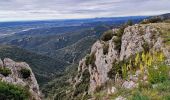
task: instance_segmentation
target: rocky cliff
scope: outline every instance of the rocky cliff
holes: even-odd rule
[[[39,85],[37,84],[37,80],[36,80],[34,75],[31,69],[27,63],[23,62],[16,62],[8,58],[6,58],[2,61],[0,58],[0,68],[1,70],[0,75],[0,79],[1,81],[16,85],[20,85],[20,86],[28,88],[29,91],[31,95],[30,100],[41,100],[40,96]],[[2,71],[5,70],[7,71]]]
[[[146,24],[138,24],[124,28],[122,33],[120,33],[120,29],[113,29],[112,32],[112,37],[111,39],[106,41],[100,40],[99,40],[92,46],[91,53],[79,62],[78,73],[78,74],[75,79],[76,80],[75,85],[75,89],[83,80],[83,73],[88,70],[90,75],[89,76],[89,80],[88,93],[91,94],[99,87],[106,83],[111,78],[107,75],[111,69],[116,67],[116,63],[122,61],[131,57],[131,56],[144,51],[148,52],[152,50],[153,51],[162,51],[166,57],[167,58],[166,62],[168,63],[170,58],[170,54],[164,43],[163,38],[161,38],[161,34],[157,27],[152,26],[154,25]],[[124,82],[122,86],[126,86],[128,89],[129,84],[136,84],[134,83],[130,81],[131,82]],[[115,73],[114,78],[116,78],[117,73]]]

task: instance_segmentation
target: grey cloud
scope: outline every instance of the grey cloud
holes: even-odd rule
[[[39,19],[39,18],[43,19],[47,19],[54,18],[52,19],[63,18],[76,18],[97,17],[101,17],[120,16],[141,15],[149,15],[170,12],[170,1],[168,0],[1,0],[0,3],[0,16],[1,20],[22,19]],[[11,13],[15,13],[15,15],[9,14]]]

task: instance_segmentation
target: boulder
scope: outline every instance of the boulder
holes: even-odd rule
[[[114,94],[118,91],[117,90],[114,86],[108,89],[108,94],[111,95],[109,94]]]
[[[122,85],[123,88],[128,89],[132,89],[137,87],[137,84],[135,82],[131,81],[125,81]]]
[[[127,100],[127,99],[121,96],[119,96],[114,100]]]

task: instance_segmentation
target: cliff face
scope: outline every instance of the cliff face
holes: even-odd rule
[[[80,73],[83,73],[85,69],[89,69],[88,70],[90,74],[90,79],[88,92],[91,93],[93,93],[97,87],[98,87],[107,82],[108,79],[109,81],[108,73],[114,65],[113,64],[114,62],[118,62],[129,58],[130,56],[143,51],[155,50],[158,51],[163,51],[163,52],[168,59],[167,58],[167,62],[169,58],[169,53],[167,49],[165,47],[163,43],[163,39],[160,36],[160,32],[154,27],[150,25],[135,25],[133,26],[128,26],[128,27],[124,29],[123,35],[121,37],[120,46],[120,50],[116,49],[117,45],[116,42],[114,42],[117,37],[115,36],[114,35],[117,31],[117,29],[113,29],[113,35],[112,39],[108,41],[98,41],[93,45],[91,50],[90,57],[93,58],[94,61],[90,62],[92,63],[87,64],[88,57],[85,57],[79,64],[78,71],[79,75],[77,75],[76,80],[76,84],[80,83],[82,80],[82,74]]]
[[[6,58],[2,61],[0,58],[0,68],[2,69],[7,68],[5,69],[9,69],[10,72],[9,75],[7,75],[0,73],[0,79],[1,81],[16,85],[20,85],[24,87],[27,87],[28,88],[30,93],[31,93],[31,97],[30,100],[35,99],[35,100],[39,100],[41,99],[40,96],[39,86],[31,69],[27,63],[23,62],[16,62],[8,58]],[[21,70],[24,69],[28,70],[28,72],[31,72],[27,74],[29,75],[28,77],[26,73],[24,77],[22,72],[21,74]]]
[[[124,35],[122,37],[122,42],[120,56],[120,60],[126,59],[132,55],[137,53],[138,52],[144,51],[146,49],[150,50],[153,49],[157,51],[159,50],[163,50],[165,53],[166,51],[165,47],[164,49],[163,39],[161,39],[159,31],[154,27],[149,25],[134,25],[136,26],[131,26],[126,28],[124,32]]]

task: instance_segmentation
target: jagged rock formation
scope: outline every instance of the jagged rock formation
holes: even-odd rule
[[[2,61],[0,58],[0,68],[8,68],[11,72],[8,76],[4,76],[4,75],[0,73],[0,79],[1,81],[16,85],[20,85],[24,87],[27,87],[28,88],[30,93],[31,93],[31,97],[30,100],[41,100],[40,95],[39,86],[31,69],[27,63],[23,62],[16,62],[8,58],[6,58]],[[23,78],[23,77],[20,71],[22,70],[20,69],[28,69],[30,72],[30,76],[26,78]]]
[[[116,40],[116,36],[113,36],[112,39],[108,41],[104,41],[106,42],[100,40],[95,43],[92,47],[90,55],[93,59],[88,65],[87,63],[88,57],[86,57],[79,63],[78,72],[79,73],[75,79],[76,79],[76,84],[80,83],[82,80],[82,74],[86,68],[87,70],[88,68],[90,75],[90,79],[88,92],[91,93],[93,93],[97,87],[101,86],[103,84],[109,80],[108,73],[114,65],[113,64],[114,62],[118,62],[128,58],[132,55],[133,55],[139,52],[150,50],[158,50],[156,51],[162,50],[166,57],[169,59],[169,53],[167,49],[165,47],[163,43],[163,39],[159,37],[160,34],[158,30],[154,27],[150,25],[143,25],[135,24],[137,25],[129,26],[126,28],[124,30],[123,34],[121,38],[121,49],[119,50],[116,49],[116,44],[114,41],[115,38]],[[113,29],[113,35],[117,32],[117,29]],[[124,82],[124,86],[126,86],[126,85]],[[106,53],[104,52],[107,51]]]
[[[156,50],[165,50],[164,46],[163,45],[163,40],[158,36],[160,35],[159,31],[155,28],[149,25],[134,25],[136,26],[131,26],[125,29],[124,34],[122,37],[122,42],[120,56],[120,60],[126,59],[137,52],[140,52],[144,50],[147,45],[150,49],[152,48]]]

